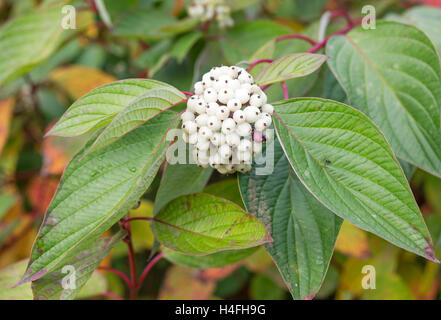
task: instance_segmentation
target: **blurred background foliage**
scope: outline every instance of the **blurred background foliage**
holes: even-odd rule
[[[11,289],[23,272],[41,221],[55,191],[66,164],[88,138],[42,137],[72,102],[96,87],[120,79],[138,77],[148,77],[167,82],[182,90],[191,91],[191,84],[212,66],[254,60],[259,57],[259,49],[277,36],[297,32],[317,39],[318,20],[325,10],[345,10],[355,19],[361,19],[361,6],[374,3],[379,18],[391,15],[400,16],[408,9],[418,5],[441,7],[441,0],[414,1],[378,0],[374,1],[314,0],[242,0],[230,1],[241,10],[234,11],[235,26],[228,30],[217,30],[215,26],[207,28],[188,18],[185,9],[190,1],[178,0],[103,0],[106,11],[99,10],[93,1],[78,0],[71,3],[77,8],[77,29],[63,34],[55,47],[40,60],[30,61],[19,75],[0,83],[0,299],[32,299],[29,284]],[[328,273],[317,299],[441,299],[440,288],[441,273],[438,265],[396,247],[345,222],[342,227]],[[272,260],[263,248],[259,248],[241,262],[219,268],[197,269],[180,265],[180,259],[171,254],[157,264],[142,287],[140,299],[291,299],[289,294]],[[415,196],[436,244],[437,255],[441,256],[441,180],[417,170],[410,180]],[[287,81],[291,96],[327,96],[345,102],[345,95],[327,70],[317,72],[301,80]],[[127,294],[123,281],[114,274],[100,270],[96,272],[77,298],[106,298],[109,291],[122,296]],[[0,22],[3,28],[10,21],[36,12],[59,1],[17,0],[0,0]],[[132,234],[140,270],[145,265],[154,242],[152,232],[144,221],[133,221]],[[213,174],[206,191],[222,196],[243,205],[233,177],[221,178]],[[126,245],[120,243],[100,265],[128,272]],[[138,209],[131,211],[131,217],[152,217],[153,201],[159,185],[160,175],[145,195]],[[273,48],[275,57],[307,50],[309,45],[298,40],[280,42]],[[376,290],[361,289],[362,268],[365,264],[376,267]],[[271,101],[282,98],[280,87],[274,85],[267,91]],[[1,67],[7,67],[14,57],[5,57],[0,46]],[[345,21],[335,20],[328,28],[329,33],[342,26]],[[36,44],[30,44],[28,56],[37,59]]]

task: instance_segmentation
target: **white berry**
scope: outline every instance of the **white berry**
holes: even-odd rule
[[[252,128],[250,124],[246,122],[238,125],[236,131],[240,136],[250,136],[252,131]]]
[[[236,124],[234,120],[230,118],[229,118],[224,121],[223,120],[222,127],[222,133],[227,134],[233,133],[234,132],[236,128]]]
[[[234,121],[238,124],[240,124],[246,121],[246,119],[244,111],[240,110],[238,110],[234,112],[233,117]]]
[[[270,104],[266,104],[262,106],[262,112],[269,113],[267,114],[273,115],[274,111],[274,107]]]
[[[195,133],[197,130],[197,124],[193,121],[186,121],[183,125],[183,127],[182,127],[185,132],[189,134]]]
[[[200,82],[196,82],[194,86],[195,92],[196,95],[200,95],[203,94],[204,90],[204,85],[203,87],[202,81],[198,81]]]
[[[181,120],[184,122],[188,121],[192,121],[195,120],[195,116],[194,113],[193,113],[189,111],[185,111],[181,116]]]
[[[251,122],[252,123],[258,120],[260,112],[259,108],[258,108],[255,106],[249,106],[244,109],[244,112],[246,119],[247,122]]]
[[[239,99],[230,99],[227,104],[227,108],[231,111],[234,112],[240,109],[242,105]]]

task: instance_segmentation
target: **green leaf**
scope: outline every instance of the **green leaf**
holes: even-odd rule
[[[327,46],[328,62],[331,69],[347,93],[351,104],[369,116],[380,128],[384,133],[398,157],[435,175],[441,176],[441,142],[440,119],[441,97],[441,74],[440,61],[435,48],[428,37],[424,33],[412,26],[393,22],[378,22],[375,30],[354,29],[345,36],[332,37]]]
[[[154,207],[154,216],[168,203],[172,200],[181,196],[201,192],[204,188],[211,176],[213,171],[212,167],[205,169],[193,164],[167,164],[166,168],[156,195]]]
[[[165,87],[174,88],[166,84],[158,81],[145,79],[127,79],[118,81],[96,88],[76,101],[66,112],[63,116],[49,132],[48,135],[69,136],[77,136],[100,128],[110,123],[115,116],[128,106],[150,90],[159,87]]]
[[[182,62],[187,55],[190,50],[193,46],[203,35],[200,31],[194,31],[183,36],[178,39],[171,50],[170,55],[175,58],[176,58],[179,63],[183,63]]]
[[[213,183],[204,188],[203,192],[217,196],[231,201],[237,204],[245,209],[245,207],[240,193],[237,179],[228,179]]]
[[[265,245],[279,269],[284,280],[294,299],[310,299],[318,292],[326,273],[340,226],[342,221],[312,196],[299,180],[291,168],[279,142],[276,140],[274,144],[274,152],[269,152],[269,147],[265,157],[274,157],[274,171],[269,175],[256,175],[256,166],[248,173],[239,175],[240,190],[247,209],[263,222],[271,232],[274,242]]]
[[[25,74],[44,61],[52,55],[57,48],[70,37],[82,30],[93,22],[93,12],[85,10],[77,13],[76,20],[76,29],[67,30],[60,26],[65,15],[62,11],[62,7],[69,1],[56,1],[58,2],[48,6],[42,5],[30,12],[18,14],[11,20],[4,24],[0,30],[0,48],[2,48],[0,55],[0,85],[3,85]]]
[[[73,299],[81,292],[82,298],[89,296],[97,295],[106,291],[106,285],[102,286],[102,279],[96,276],[94,278],[96,287],[88,289],[89,293],[82,290],[86,284],[91,278],[93,273],[98,266],[102,259],[106,257],[111,249],[121,240],[126,236],[126,231],[121,231],[113,236],[104,238],[97,239],[94,244],[79,253],[70,261],[56,270],[33,282],[32,283],[32,288],[34,295],[34,299],[39,300],[69,300]],[[67,284],[73,284],[75,288],[62,287]],[[66,283],[68,279],[73,282]]]
[[[89,247],[100,236],[126,214],[135,204],[152,182],[164,158],[168,144],[164,138],[167,131],[178,123],[176,112],[166,111],[159,115],[106,148],[83,157],[84,153],[95,139],[90,140],[86,146],[73,159],[65,170],[60,185],[48,210],[42,227],[33,248],[28,269],[21,282],[34,281],[64,265],[81,251]]]
[[[91,147],[87,152],[92,152],[100,149],[114,142],[143,124],[165,110],[166,110],[175,105],[186,98],[186,96],[178,90],[169,86],[153,88],[137,99],[133,101],[115,117],[112,121],[103,131],[98,137]]]
[[[252,56],[247,60],[252,62],[257,60],[264,59],[272,59],[274,55],[276,42],[273,38],[261,47],[255,52],[252,55]]]
[[[258,246],[250,248],[241,250],[226,250],[203,256],[195,256],[182,254],[171,250],[166,248],[164,250],[164,257],[168,260],[176,264],[190,267],[199,269],[220,268],[232,264],[236,263],[246,258],[258,250],[259,248]]]
[[[60,44],[61,38],[64,29],[60,27],[62,16],[60,7],[56,8],[41,10],[36,10],[29,13],[20,15],[3,26],[0,30],[0,48],[2,48],[0,55],[0,85],[8,82],[24,74],[50,56]]]
[[[187,32],[193,29],[199,24],[200,20],[196,18],[185,18],[164,26],[158,30],[162,33],[168,34],[175,35]]]
[[[113,33],[118,36],[122,36],[132,38],[138,38],[150,41],[154,41],[162,39],[171,35],[161,31],[162,28],[176,21],[177,20],[167,14],[163,10],[147,8],[144,9],[139,9],[133,10],[115,23],[115,27]]]
[[[276,23],[269,21],[259,21],[246,22],[236,25],[225,34],[221,47],[225,56],[225,57],[230,64],[235,64],[250,57],[260,48],[269,41],[272,40],[278,36],[292,33],[291,30]]]
[[[318,69],[327,59],[326,55],[306,53],[296,53],[294,54],[287,55],[265,66],[261,72],[255,78],[256,83],[260,85],[265,85],[285,81],[294,78],[303,77],[312,73]]]
[[[430,235],[423,220],[406,179],[387,141],[377,127],[362,113],[346,105],[334,101],[317,98],[297,98],[275,104],[278,117],[274,119],[277,133],[291,165],[304,185],[327,207],[335,213],[355,225],[379,236],[398,246],[427,258],[432,261],[438,261],[435,256]]]
[[[148,50],[143,52],[137,59],[135,63],[137,67],[144,69],[148,69],[149,74],[151,77],[151,69],[157,69],[157,66],[160,65],[161,58],[164,56],[168,56],[172,46],[172,41],[169,39],[164,39],[151,46]]]
[[[237,205],[227,200],[206,194],[195,194],[182,196],[172,201],[162,209],[152,222],[152,229],[157,239],[166,247],[180,253],[195,255],[204,255],[230,249],[243,249],[257,246],[271,241],[269,234],[262,223],[252,215],[244,211]]]
[[[21,276],[25,271],[28,260],[23,260],[8,266],[4,269],[0,270],[0,300],[32,300],[33,296],[30,282],[17,287],[13,287],[19,280]]]
[[[391,20],[396,20],[399,22],[408,23],[413,25],[417,27],[426,33],[430,38],[433,42],[437,48],[439,53],[441,54],[441,35],[439,31],[441,28],[441,10],[440,8],[425,6],[418,6],[410,9],[404,12],[402,16],[394,17],[396,16],[391,17]]]

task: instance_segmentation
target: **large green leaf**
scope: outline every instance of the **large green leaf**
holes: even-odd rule
[[[92,152],[101,149],[119,139],[131,131],[135,129],[158,114],[180,102],[187,97],[177,89],[167,86],[153,88],[132,102],[116,116],[113,120],[98,137],[91,147],[88,152]]]
[[[300,179],[313,194],[326,206],[336,214],[357,226],[380,236],[396,245],[436,262],[431,238],[402,170],[387,141],[377,127],[362,113],[342,103],[318,98],[297,98],[275,104],[277,115],[274,120],[277,133],[290,163]]]
[[[274,153],[267,153],[266,157],[274,157],[274,171],[269,175],[256,175],[256,166],[248,173],[239,175],[239,183],[242,196],[248,210],[265,223],[275,241],[264,245],[277,265],[288,288],[295,299],[310,299],[318,292],[326,273],[340,226],[342,221],[312,196],[299,180],[291,168],[279,142],[275,140]]]
[[[369,116],[380,128],[384,133],[398,157],[435,175],[441,176],[441,142],[440,119],[441,97],[441,72],[440,61],[435,48],[428,37],[421,31],[412,26],[394,22],[378,22],[375,30],[354,29],[346,35],[331,38],[327,46],[327,54],[331,57],[328,61],[329,65],[348,95],[351,104]]]
[[[93,139],[75,156],[66,169],[56,194],[49,207],[42,227],[33,248],[28,269],[21,282],[33,281],[55,270],[69,261],[81,251],[91,246],[94,241],[127,213],[150,185],[157,171],[165,156],[167,144],[164,137],[169,128],[177,125],[178,119],[176,113],[169,111],[165,111],[150,121],[128,134],[118,141],[106,148],[83,157],[84,152],[91,146]]]
[[[425,6],[418,6],[410,9],[404,12],[402,16],[393,14],[386,17],[388,19],[400,22],[412,24],[419,28],[427,34],[431,39],[437,48],[439,53],[441,54],[441,33],[438,31],[441,30],[441,10],[440,8]]]
[[[312,73],[318,69],[327,59],[326,55],[306,53],[296,53],[287,55],[278,59],[264,67],[262,71],[255,78],[256,83],[260,85],[265,85],[285,81],[294,78],[303,77]]]
[[[166,247],[180,253],[195,255],[204,255],[230,249],[243,249],[257,246],[269,242],[271,238],[262,223],[252,215],[246,212],[237,205],[227,200],[207,194],[195,194],[182,196],[172,201],[162,209],[152,222],[152,229],[158,240]]]
[[[79,294],[84,286],[91,277],[94,271],[98,266],[102,259],[106,257],[112,247],[125,237],[126,232],[121,231],[113,236],[104,238],[97,239],[92,246],[80,252],[70,261],[58,269],[31,283],[34,295],[34,299],[39,300],[70,300]],[[66,288],[63,288],[63,279],[69,279],[75,284],[75,288],[67,286]],[[98,290],[94,290],[95,294],[103,293]],[[63,269],[67,266],[71,267],[68,269]],[[86,296],[83,292],[82,297]],[[103,286],[97,286],[98,288]]]
[[[117,114],[150,90],[160,87],[174,88],[172,86],[158,81],[145,79],[127,79],[118,81],[96,88],[76,101],[66,112],[53,128],[49,131],[48,135],[71,136],[77,136],[102,127],[110,123]]]

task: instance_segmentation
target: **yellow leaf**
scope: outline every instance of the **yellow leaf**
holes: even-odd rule
[[[116,81],[116,78],[97,69],[78,65],[71,65],[73,66],[62,67],[53,71],[50,77],[52,81],[65,90],[73,99],[77,99],[92,90],[100,86]]]
[[[153,245],[154,240],[154,236],[151,230],[149,221],[137,220],[130,222],[133,243],[134,249],[137,252],[147,249],[151,249]],[[130,218],[139,217],[153,217],[153,203],[147,200],[142,200],[140,206],[135,210],[130,210]]]
[[[338,237],[336,241],[335,249],[340,252],[349,256],[355,257],[363,259],[369,257],[371,254],[368,241],[367,234],[366,232],[354,226],[348,222],[344,221],[341,227]]]
[[[11,97],[12,98],[5,99],[7,100],[0,101],[0,155],[1,153],[3,148],[7,140],[9,132],[9,127],[12,115],[13,108],[15,101],[15,99]]]

